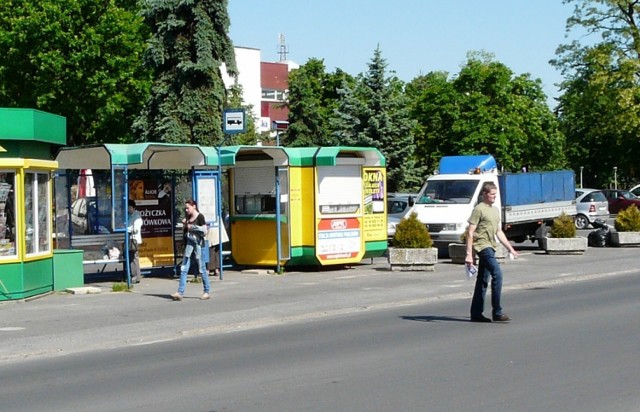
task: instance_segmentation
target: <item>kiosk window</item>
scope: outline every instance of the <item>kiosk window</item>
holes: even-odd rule
[[[49,252],[51,249],[49,240],[50,234],[49,174],[45,173],[38,173],[28,172],[25,177],[25,229],[26,253],[29,254]]]
[[[17,255],[16,240],[16,216],[15,193],[15,171],[0,170],[0,259],[8,257],[14,257]]]

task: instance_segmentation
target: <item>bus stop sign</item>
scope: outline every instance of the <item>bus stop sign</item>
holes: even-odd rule
[[[245,113],[244,109],[225,109],[223,113],[223,132],[227,134],[241,133],[246,131]]]

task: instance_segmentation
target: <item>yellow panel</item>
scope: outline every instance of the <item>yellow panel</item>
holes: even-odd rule
[[[290,181],[290,208],[292,247],[307,246],[311,246],[315,244],[314,225],[315,189],[314,188],[314,167],[292,167],[289,169]]]
[[[232,255],[235,261],[241,265],[276,265],[277,248],[276,239],[275,221],[255,220],[241,220],[232,222],[231,226],[232,250]]]

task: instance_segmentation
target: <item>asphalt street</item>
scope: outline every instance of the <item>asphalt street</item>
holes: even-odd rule
[[[309,272],[286,271],[283,275],[226,271],[223,282],[212,277],[212,300],[200,302],[201,284],[189,283],[183,302],[173,302],[169,295],[177,290],[177,279],[146,278],[130,292],[111,292],[111,283],[88,285],[100,288],[101,293],[81,295],[66,293],[55,293],[32,300],[0,303],[0,362],[15,362],[96,350],[105,350],[182,339],[190,337],[238,331],[325,318],[337,315],[420,304],[447,299],[460,301],[458,317],[467,318],[474,281],[467,281],[463,265],[452,265],[448,259],[439,260],[435,272],[390,272],[384,257],[346,268],[333,268]],[[637,271],[637,248],[591,248],[582,256],[550,256],[527,243],[516,247],[522,252],[520,259],[505,262],[503,268],[505,274],[503,295],[507,297],[510,290],[544,287],[550,285],[633,273]]]

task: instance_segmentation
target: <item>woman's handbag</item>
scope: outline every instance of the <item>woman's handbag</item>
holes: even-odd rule
[[[138,244],[135,238],[134,237],[130,237],[129,240],[129,251],[132,252],[137,252],[138,250]]]

